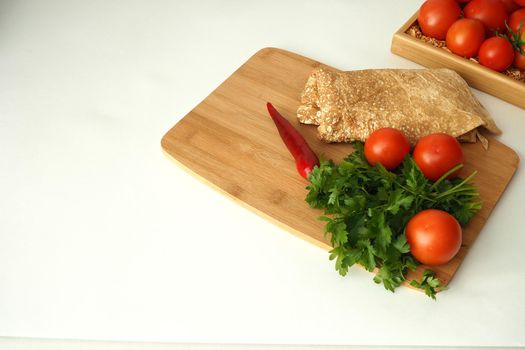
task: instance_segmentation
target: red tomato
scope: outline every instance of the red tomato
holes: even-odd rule
[[[456,219],[451,215],[445,211],[433,209],[429,209],[420,212],[410,219],[406,227],[406,238],[409,245],[411,253],[419,262],[429,265],[439,265],[447,263],[457,254],[461,247],[462,239],[462,232],[461,227]]]
[[[497,31],[500,32],[504,31],[506,27],[505,24],[508,17],[506,6],[499,0],[473,0],[467,4],[464,9],[464,14],[465,18],[477,19],[481,21],[485,27],[488,35],[492,34]]]
[[[493,37],[484,41],[479,50],[478,56],[480,64],[497,71],[501,72],[508,68],[514,62],[514,50],[511,43],[506,39],[502,37]]]
[[[459,3],[467,3],[472,0],[455,0]]]
[[[525,9],[520,9],[515,11],[510,15],[508,23],[510,28],[514,33],[514,34],[518,34],[525,35]]]
[[[456,54],[464,57],[469,58],[477,55],[479,48],[483,42],[485,37],[485,31],[483,25],[479,20],[463,18],[455,22],[448,31],[446,37],[446,42],[447,48]]]
[[[525,70],[525,55],[521,54],[519,51],[515,51],[515,55],[514,64],[515,67],[520,69]],[[525,45],[522,45],[521,48],[523,51],[524,53],[525,51]]]
[[[366,140],[364,147],[365,156],[370,165],[374,166],[378,163],[381,163],[386,169],[391,170],[400,165],[410,150],[410,145],[408,140],[402,132],[393,128],[382,128],[373,132]]]
[[[455,0],[427,0],[420,8],[418,16],[418,22],[423,33],[427,36],[435,38],[439,40],[444,40],[448,29],[461,15],[461,8]]]
[[[425,176],[432,181],[436,181],[442,176],[454,167],[463,163],[464,159],[463,152],[459,143],[455,138],[447,134],[441,133],[436,133],[420,138],[413,152],[413,156],[416,163]],[[456,177],[460,170],[459,170],[446,177],[449,179]]]
[[[508,15],[509,14],[513,12],[519,8],[519,6],[512,0],[500,0],[505,6],[507,10]]]
[[[525,7],[525,0],[514,0],[515,3],[520,6]]]

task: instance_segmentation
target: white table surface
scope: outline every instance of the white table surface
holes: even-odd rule
[[[271,46],[290,50],[344,70],[419,66],[389,52],[391,36],[418,7],[422,1],[165,1],[0,1],[0,336],[129,341],[196,343],[511,346],[525,345],[525,260],[523,256],[525,179],[521,166],[446,292],[440,293],[437,303],[412,290],[400,287],[393,295],[372,282],[372,275],[359,268],[352,268],[348,278],[339,278],[326,252],[291,235],[204,185],[163,156],[159,142],[164,133],[260,48]],[[525,152],[525,111],[484,93],[474,91],[504,132],[499,139],[523,156]]]

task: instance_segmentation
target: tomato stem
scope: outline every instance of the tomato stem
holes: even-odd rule
[[[525,43],[521,38],[521,35],[525,21],[520,23],[519,27],[517,32],[513,31],[507,23],[506,21],[505,23],[506,27],[509,34],[510,34],[510,38],[506,36],[505,36],[509,41],[512,45],[515,51],[518,51],[521,55],[525,55],[525,53],[522,47]]]

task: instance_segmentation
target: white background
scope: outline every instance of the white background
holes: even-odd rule
[[[344,70],[419,66],[389,52],[392,35],[417,9],[422,1],[139,1],[95,1],[0,1],[0,336],[166,342],[301,344],[416,345],[525,345],[525,271],[523,222],[525,187],[521,166],[446,292],[439,294],[437,303],[412,290],[400,287],[394,295],[372,282],[372,275],[355,267],[347,278],[339,277],[324,251],[289,234],[204,185],[171,162],[161,153],[160,137],[253,54],[265,46],[282,47]],[[491,96],[474,91],[504,132],[500,140],[517,151],[522,158],[525,153],[525,111]]]

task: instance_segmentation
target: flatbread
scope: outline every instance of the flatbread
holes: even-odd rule
[[[448,69],[388,69],[341,72],[325,68],[318,68],[311,73],[301,97],[302,104],[298,107],[297,116],[301,123],[318,125],[318,134],[320,139],[326,142],[347,142],[355,140],[365,141],[369,134],[378,128],[387,127],[397,128],[404,132],[411,144],[415,144],[419,138],[428,134],[441,132],[449,134],[463,141],[473,142],[482,137],[478,132],[478,128],[482,127],[495,134],[502,133],[486,110],[472,93],[466,82],[455,71]]]

